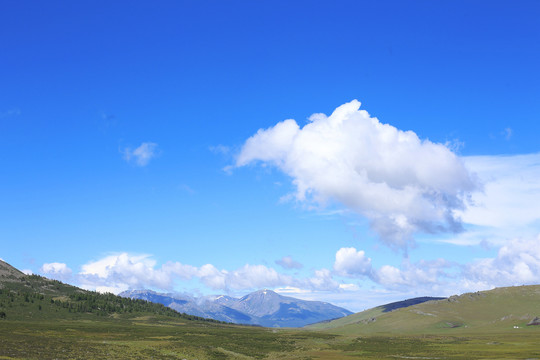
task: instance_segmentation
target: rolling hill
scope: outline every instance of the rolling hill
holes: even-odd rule
[[[493,290],[469,293],[440,300],[433,300],[409,306],[399,308],[389,312],[384,312],[381,307],[375,308],[340,319],[311,327],[312,329],[323,330],[341,334],[415,334],[426,333],[435,334],[484,333],[517,330],[532,326],[536,319],[540,314],[540,285],[497,288]]]
[[[439,297],[419,297],[386,304],[344,317],[329,321],[324,321],[306,326],[306,328],[313,329],[324,329],[341,327],[347,325],[361,323],[365,324],[376,320],[376,318],[388,312],[429,301],[440,300],[446,299]]]

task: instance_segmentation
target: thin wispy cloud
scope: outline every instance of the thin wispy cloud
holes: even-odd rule
[[[158,146],[156,143],[148,142],[143,142],[140,146],[134,149],[127,147],[122,149],[121,152],[127,162],[132,163],[138,166],[143,167],[148,165],[150,161],[158,155]]]
[[[504,129],[503,134],[506,140],[510,140],[511,136],[512,138],[513,132],[512,128],[508,127]]]
[[[21,113],[22,112],[18,109],[11,109],[1,112],[0,113],[0,119],[6,119],[16,117],[20,115]]]
[[[220,154],[228,155],[231,151],[230,147],[226,146],[219,144],[221,145],[211,146],[210,145],[209,150],[213,152],[213,153]]]
[[[540,153],[532,154],[505,156],[473,156],[464,158],[467,167],[474,171],[484,184],[483,191],[471,195],[471,199],[474,205],[459,212],[464,222],[471,224],[493,228],[515,230],[519,228],[524,229],[538,221],[540,212]]]
[[[302,264],[296,261],[290,256],[284,256],[284,257],[280,259],[275,261],[276,264],[286,269],[300,269],[304,266]]]
[[[196,192],[193,188],[186,184],[182,184],[184,183],[178,185],[178,189],[182,191],[191,195],[195,194]]]

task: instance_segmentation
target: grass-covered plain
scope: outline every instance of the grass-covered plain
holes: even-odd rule
[[[103,318],[91,320],[31,321],[0,320],[0,359],[225,359],[422,359],[540,359],[540,329],[531,327],[512,333],[425,335],[371,335],[367,336],[337,335],[320,332],[286,329],[282,330],[211,323],[160,317],[147,316],[139,318]]]

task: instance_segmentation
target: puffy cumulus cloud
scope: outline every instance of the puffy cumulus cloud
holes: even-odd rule
[[[223,290],[227,289],[227,278],[228,272],[225,270],[219,270],[214,266],[210,264],[206,264],[201,267],[197,270],[196,276],[199,277],[204,284],[213,289],[223,289]]]
[[[384,265],[379,268],[372,268],[363,251],[358,251],[353,248],[342,248],[336,254],[336,261],[334,265],[335,275],[358,279],[367,277],[383,289],[395,292],[410,293],[414,288],[414,293],[444,296],[470,291],[486,290],[496,287],[535,284],[540,283],[540,235],[533,237],[517,238],[510,241],[500,247],[496,257],[479,259],[463,264],[449,261],[441,258],[433,260],[422,260],[413,263],[406,259],[398,266]]]
[[[396,289],[407,290],[412,288],[429,293],[435,291],[439,291],[450,283],[454,272],[457,265],[442,259],[428,261],[422,260],[416,263],[411,263],[406,259],[399,268],[393,266],[385,265],[375,271],[372,276],[372,280],[384,286],[388,289]]]
[[[393,287],[397,285],[407,285],[405,279],[401,270],[393,266],[388,265],[384,265],[378,270],[377,275],[377,281],[384,285],[389,285]]]
[[[464,208],[467,195],[478,188],[474,178],[460,159],[444,145],[422,140],[412,131],[402,131],[371,116],[365,110],[359,110],[360,102],[355,100],[338,107],[330,116],[315,114],[310,117],[310,122],[302,128],[292,119],[283,121],[268,129],[261,129],[244,143],[235,164],[239,167],[258,162],[272,164],[291,177],[296,189],[294,196],[300,202],[323,205],[336,201],[371,220],[372,227],[385,243],[393,247],[405,248],[415,232],[421,231],[430,233],[461,230],[461,223],[455,212]]]
[[[338,274],[342,276],[352,277],[357,276],[370,276],[372,271],[371,259],[366,256],[364,250],[357,251],[354,247],[342,248],[338,250],[335,257],[334,270]]]
[[[313,276],[306,278],[296,278],[289,275],[279,273],[275,269],[262,265],[253,265],[247,264],[240,268],[233,271],[219,270],[212,265],[208,264],[200,268],[196,276],[207,286],[215,290],[254,290],[264,288],[300,288],[309,291],[322,291],[335,290],[339,289],[339,284],[334,280],[330,271],[326,269],[315,270]]]
[[[367,294],[363,286],[369,286],[372,291],[391,292],[395,297],[399,292],[405,296],[446,296],[463,292],[488,289],[492,287],[540,283],[540,236],[516,239],[500,247],[496,257],[476,260],[467,264],[460,264],[443,259],[412,261],[404,259],[400,265],[388,264],[374,268],[371,258],[362,250],[351,247],[341,248],[336,252],[333,270],[325,269],[318,269],[308,276],[292,276],[281,273],[268,266],[247,264],[234,270],[219,269],[213,265],[194,266],[177,262],[168,262],[159,267],[149,255],[130,255],[126,253],[108,256],[83,266],[76,279],[87,289],[117,293],[124,290],[142,288],[172,290],[176,280],[197,280],[204,286],[210,289],[230,292],[251,291],[263,288],[292,289],[293,292],[302,292],[306,294],[318,294],[326,292]],[[66,280],[65,276],[71,276],[71,270],[63,263],[51,263],[43,265],[41,272],[48,274],[55,274],[55,278]]]
[[[286,269],[300,269],[304,266],[302,264],[294,260],[293,260],[291,256],[284,256],[283,258],[275,261],[276,264]]]
[[[122,152],[126,161],[133,163],[141,167],[147,166],[151,159],[157,156],[158,152],[158,146],[156,143],[148,142],[143,142],[140,146],[134,149],[128,148],[123,148]]]
[[[528,284],[536,284],[540,282],[540,235],[534,238],[525,238],[515,239],[500,248],[496,257],[481,259],[465,266],[463,271],[464,287],[472,289],[485,288],[491,288],[499,286],[508,286]]]
[[[449,282],[456,270],[457,264],[452,263],[443,259],[439,259],[430,261],[422,260],[416,263],[411,263],[408,259],[404,259],[401,265],[397,267],[390,265],[384,265],[379,268],[373,268],[371,258],[367,257],[364,251],[352,248],[341,248],[336,253],[334,265],[334,274],[338,276],[357,279],[368,279],[381,286],[386,289],[401,291],[410,291],[410,288],[414,288],[418,291],[426,291],[426,293],[439,289]],[[343,290],[349,286],[340,286]]]
[[[41,273],[42,273],[47,277],[62,281],[67,281],[71,279],[72,274],[72,270],[64,263],[52,262],[54,263],[44,263],[40,269]]]
[[[273,287],[291,283],[291,278],[287,276],[280,274],[275,270],[262,265],[253,265],[247,264],[240,268],[233,271],[220,270],[211,264],[207,264],[200,267],[196,267],[175,263],[169,263],[163,268],[168,272],[172,274],[178,275],[185,279],[197,278],[208,287],[215,290],[232,290],[255,289],[266,287]]]
[[[171,285],[171,277],[170,272],[154,268],[156,263],[149,255],[130,255],[125,253],[115,255],[111,255],[99,260],[85,264],[79,274],[79,280],[84,288],[95,290],[102,288],[106,288],[113,292],[119,292],[123,290],[150,287],[155,287],[163,289],[168,289]]]

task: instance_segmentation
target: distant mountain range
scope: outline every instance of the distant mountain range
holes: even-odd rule
[[[239,298],[224,296],[210,296],[199,298],[170,294],[161,294],[146,290],[123,292],[123,297],[89,291],[36,275],[26,275],[0,259],[0,321],[35,320],[43,321],[74,320],[111,321],[128,319],[178,318],[193,324],[214,324],[215,320],[272,327],[298,327],[310,324],[309,329],[354,336],[380,334],[471,334],[501,334],[529,329],[524,331],[540,331],[540,285],[515,286],[452,296],[448,298],[421,297],[383,305],[354,314],[346,310],[327,303],[301,300],[283,296],[269,290],[261,290]]]
[[[269,327],[302,327],[306,325],[343,317],[352,314],[349,310],[324,302],[316,301],[308,301],[280,295],[270,290],[260,290],[249,294],[241,298],[235,298],[223,295],[197,298],[189,296],[176,294],[163,294],[148,290],[133,290],[123,292],[118,295],[134,299],[141,299],[162,304],[182,313],[240,324],[248,324]]]

